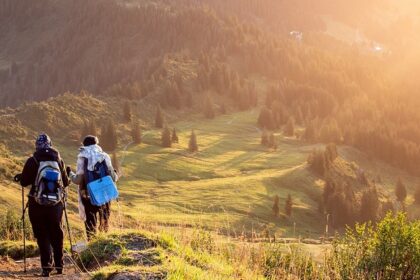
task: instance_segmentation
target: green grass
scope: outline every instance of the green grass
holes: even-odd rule
[[[323,182],[307,168],[306,160],[309,153],[322,145],[309,145],[295,138],[284,137],[280,131],[276,133],[280,145],[276,152],[260,146],[260,132],[255,124],[258,112],[256,110],[220,116],[212,120],[203,119],[201,115],[190,116],[187,120],[171,123],[170,127],[176,127],[180,141],[171,148],[160,148],[160,130],[153,129],[144,131],[143,143],[139,145],[130,145],[126,151],[119,151],[118,155],[122,165],[123,176],[118,184],[121,193],[120,202],[113,205],[113,224],[118,227],[134,226],[144,224],[158,224],[164,226],[199,226],[234,236],[249,235],[254,232],[286,237],[303,237],[316,238],[323,234],[324,218],[318,211],[318,202],[321,195]],[[361,167],[373,178],[383,170],[387,171],[382,176],[383,184],[378,187],[392,198],[393,182],[401,175],[407,182],[409,192],[408,203],[412,203],[412,195],[417,179],[372,159],[352,148],[340,147],[340,155],[349,162],[355,162],[354,166],[343,161],[339,161],[339,168],[346,177],[355,178],[356,168]],[[84,227],[77,214],[76,186],[72,185],[70,189],[69,211],[70,221],[73,231],[81,239]],[[3,209],[20,204],[19,188],[9,184],[5,186],[0,184],[2,192]],[[74,167],[78,151],[78,146],[66,144],[59,139],[55,142],[66,163]],[[187,151],[189,136],[193,128],[196,132],[199,145],[199,153],[192,154]],[[283,213],[284,202],[288,194],[292,195],[294,204],[292,217],[286,217]],[[274,218],[271,209],[275,194],[280,197],[280,217]],[[130,140],[124,138],[119,145],[124,147]],[[416,214],[417,208],[411,205],[409,211]]]
[[[279,133],[280,144],[278,151],[270,151],[260,145],[260,133],[255,126],[256,111],[221,116],[213,120],[204,120],[199,117],[192,121],[179,122],[172,125],[177,128],[180,142],[171,148],[163,148],[159,147],[160,131],[148,131],[144,138],[144,144],[133,146],[127,151],[119,154],[119,158],[124,158],[123,171],[124,175],[119,184],[124,213],[136,218],[140,222],[146,222],[176,225],[198,225],[237,235],[254,230],[259,231],[268,228],[274,233],[290,236],[293,230],[293,223],[296,223],[296,235],[316,236],[322,231],[322,225],[318,222],[323,218],[316,211],[318,198],[321,191],[319,182],[306,168],[306,159],[313,146],[304,145],[295,139],[285,138]],[[273,197],[278,194],[283,202],[289,193],[293,196],[295,204],[292,218],[274,218],[271,210]],[[186,151],[190,133],[193,128],[197,132],[199,152],[192,155]]]
[[[23,258],[23,243],[20,241],[0,241],[0,256],[7,256],[13,259],[18,260]],[[38,255],[39,254],[38,249],[38,248],[35,242],[33,242],[27,241],[26,246],[26,257],[34,257]]]

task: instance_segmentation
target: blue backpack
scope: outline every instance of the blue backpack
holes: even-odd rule
[[[105,160],[96,164],[93,171],[89,171],[87,168],[89,160],[85,159],[85,168],[84,172],[85,176],[85,180],[91,204],[97,206],[102,206],[109,202],[118,198],[119,194],[116,186],[110,175],[109,169],[107,165]]]

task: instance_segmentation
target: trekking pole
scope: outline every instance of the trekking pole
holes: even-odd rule
[[[23,240],[23,253],[24,269],[24,273],[26,273],[26,237],[25,220],[25,200],[24,195],[25,197],[24,188],[23,186],[21,187],[22,191],[22,222]]]
[[[26,209],[25,202],[25,195],[24,188],[22,185],[21,189],[22,199],[22,225],[23,243],[23,257],[24,269],[24,273],[26,273],[26,239],[25,220],[25,213]],[[21,176],[21,174],[17,174],[14,178],[14,180],[16,183],[20,182]]]
[[[63,202],[64,210],[65,219],[66,223],[70,245],[70,251],[73,256],[73,244],[72,240],[71,231],[68,218],[66,203],[66,197]]]

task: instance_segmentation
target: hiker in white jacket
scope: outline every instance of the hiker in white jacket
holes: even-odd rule
[[[102,206],[98,206],[92,205],[87,189],[87,185],[85,173],[87,171],[92,171],[95,169],[95,165],[99,163],[105,162],[108,169],[108,175],[116,182],[118,179],[118,174],[113,168],[111,159],[109,155],[103,151],[99,144],[98,137],[89,135],[84,140],[78,156],[76,173],[72,172],[68,166],[68,173],[72,182],[79,185],[79,211],[80,217],[84,220],[88,239],[90,239],[96,232],[96,228],[98,216],[100,221],[99,230],[102,231],[107,231],[109,227],[109,220],[111,209],[111,204],[110,202]]]

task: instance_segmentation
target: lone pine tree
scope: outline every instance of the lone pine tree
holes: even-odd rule
[[[166,125],[162,132],[161,139],[161,143],[162,147],[168,148],[172,146],[171,136],[171,132],[169,128]]]
[[[294,136],[295,132],[295,128],[294,119],[291,117],[290,117],[284,129],[284,132],[286,136]]]
[[[140,125],[138,121],[133,121],[132,124],[132,129],[131,133],[132,139],[135,144],[140,144],[142,142],[142,138]]]
[[[376,221],[378,217],[379,202],[378,195],[376,188],[376,187],[373,186],[368,190],[363,193],[361,201],[360,212],[360,217],[363,222],[372,221]]]
[[[113,121],[111,119],[105,127],[103,127],[101,135],[102,143],[102,147],[107,151],[115,151],[117,147],[118,143],[118,139],[115,125]]]
[[[197,152],[198,150],[197,138],[194,130],[192,130],[189,142],[189,151],[192,152]]]
[[[172,133],[171,139],[172,143],[178,143],[179,141],[179,139],[177,135],[176,128],[173,128]]]

